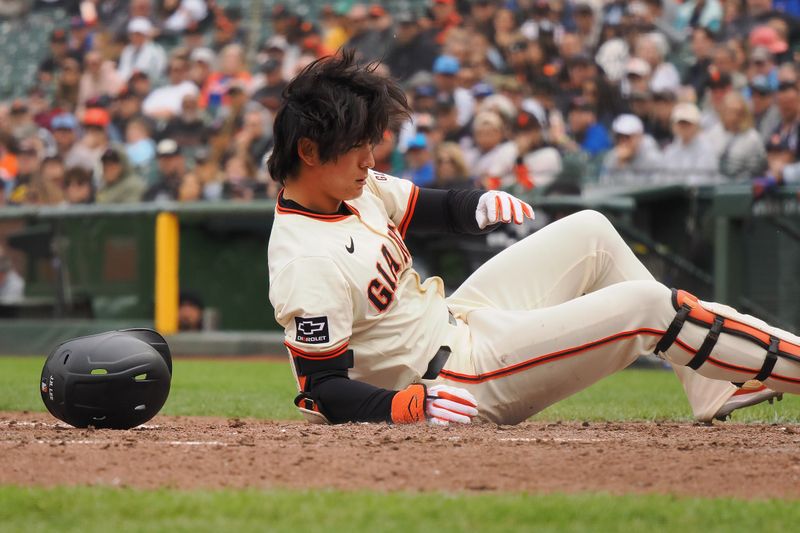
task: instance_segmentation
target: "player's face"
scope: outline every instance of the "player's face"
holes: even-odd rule
[[[324,170],[320,184],[321,192],[329,198],[339,201],[349,200],[360,197],[366,182],[367,170],[375,165],[373,153],[373,145],[365,143],[352,149],[334,160],[325,163],[320,167]]]

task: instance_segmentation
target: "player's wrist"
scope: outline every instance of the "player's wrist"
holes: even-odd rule
[[[407,424],[426,421],[426,405],[427,387],[421,383],[415,383],[402,390],[396,392],[392,399],[390,417],[393,424]]]

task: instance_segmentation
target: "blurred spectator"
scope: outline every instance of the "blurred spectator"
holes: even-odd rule
[[[791,64],[786,64],[778,71],[778,87],[775,102],[780,115],[780,122],[773,132],[778,134],[794,152],[796,158],[800,156],[800,89],[798,85],[798,77],[796,68]]]
[[[506,140],[507,129],[501,117],[493,111],[481,111],[475,118],[473,124],[474,148],[466,153],[467,162],[479,184],[489,189],[505,188],[513,185],[513,169],[517,153],[514,143]]]
[[[645,185],[653,182],[654,174],[662,168],[663,162],[660,152],[656,143],[649,135],[645,135],[643,123],[639,117],[629,114],[624,114],[617,117],[612,124],[612,129],[614,137],[614,147],[605,157],[600,178],[600,183],[608,185]]]
[[[401,81],[406,81],[419,71],[430,71],[436,56],[436,45],[423,36],[417,18],[413,13],[407,12],[398,15],[395,19],[397,23],[397,35],[389,49],[385,61],[393,76]]]
[[[58,205],[64,202],[63,188],[64,170],[63,165],[58,158],[46,158],[42,162],[39,170],[34,174],[26,188],[25,192],[24,203],[30,205]]]
[[[430,186],[441,189],[465,189],[474,188],[474,183],[469,174],[461,147],[457,144],[452,142],[445,142],[437,146],[435,153],[435,180]]]
[[[468,123],[472,117],[475,105],[471,92],[463,87],[458,86],[456,76],[460,69],[460,64],[458,59],[452,56],[447,55],[443,55],[436,58],[433,66],[434,80],[435,87],[441,98],[451,97],[454,101],[458,112],[458,124],[462,126]]]
[[[81,111],[88,101],[102,97],[111,97],[116,96],[123,85],[123,81],[118,76],[114,63],[109,60],[104,60],[100,52],[95,50],[91,50],[85,55],[84,62],[84,71],[79,81],[78,104]]]
[[[778,108],[775,102],[775,92],[772,88],[767,78],[759,75],[754,77],[749,86],[751,104],[754,120],[754,125],[757,130],[765,142],[771,137],[773,132],[777,129],[781,121],[781,116]]]
[[[185,59],[178,57],[173,57],[169,62],[167,74],[168,78],[167,84],[152,91],[142,103],[142,110],[144,114],[158,120],[168,120],[181,113],[184,97],[189,96],[199,95],[198,87],[188,79],[189,71],[189,64]]]
[[[50,52],[39,64],[37,72],[37,80],[41,85],[46,86],[51,84],[60,72],[62,62],[69,52],[68,43],[67,45],[68,37],[66,30],[61,28],[57,28],[50,33],[49,48]]]
[[[153,42],[151,38],[155,28],[149,19],[142,17],[137,17],[130,20],[127,26],[129,43],[123,50],[119,60],[118,69],[119,76],[124,80],[128,80],[135,71],[143,72],[147,74],[150,80],[160,80],[167,64],[166,54],[161,46]]]
[[[75,16],[70,19],[70,28],[68,44],[69,50],[82,62],[86,54],[93,48],[95,40],[95,36],[93,31],[81,16]]]
[[[213,117],[222,105],[228,105],[228,98],[227,94],[230,87],[234,85],[245,88],[249,85],[252,76],[246,69],[244,61],[244,50],[239,44],[231,44],[224,47],[219,54],[218,70],[211,73],[201,91],[200,104],[201,108],[207,108]]]
[[[719,161],[716,153],[700,132],[701,114],[697,106],[691,103],[679,103],[673,109],[671,114],[672,130],[674,134],[674,140],[664,150],[664,174],[660,181],[666,183],[684,183],[690,185],[712,184],[718,182]]]
[[[57,106],[70,111],[74,111],[78,108],[82,65],[79,59],[73,55],[69,55],[61,61],[61,70],[56,82],[56,90],[53,98],[56,105]]]
[[[80,167],[67,168],[64,181],[65,187],[65,199],[70,204],[89,204],[94,202],[94,186],[91,174],[88,170]]]
[[[16,304],[23,300],[25,289],[25,281],[14,269],[10,259],[1,248],[0,250],[0,305],[11,305]]]
[[[756,47],[750,52],[747,78],[752,82],[756,77],[764,79],[768,85],[770,89],[777,89],[778,80],[777,73],[778,71],[772,53],[767,49],[763,47]]]
[[[752,116],[745,100],[740,93],[730,92],[724,97],[720,113],[720,123],[710,130],[707,134],[708,138],[719,158],[719,167],[721,174],[729,179],[737,181],[749,180],[761,174],[766,169],[766,154],[763,143],[758,133],[753,127]]]
[[[149,126],[147,121],[142,117],[133,117],[127,124],[125,132],[125,154],[130,165],[136,169],[146,172],[155,159],[155,142],[151,137]]]
[[[178,321],[180,331],[198,331],[202,329],[203,325],[203,319],[204,305],[203,301],[197,294],[187,291],[181,291],[179,298]]]
[[[158,170],[155,183],[149,187],[142,197],[143,200],[148,201],[176,200],[178,197],[178,191],[181,180],[186,172],[185,160],[180,148],[176,141],[172,139],[166,138],[159,142],[156,149]]]
[[[119,95],[112,103],[111,110],[112,110],[111,123],[112,127],[117,131],[126,134],[128,123],[133,120],[142,117],[142,98],[135,92],[126,88]],[[148,128],[152,130],[153,124],[147,119],[148,123]]]
[[[61,157],[67,167],[71,167],[79,164],[79,159],[80,155],[76,150],[78,122],[74,115],[70,113],[64,113],[55,116],[51,121],[51,126],[56,148],[56,155]]]
[[[128,203],[137,202],[141,199],[146,187],[144,180],[139,176],[135,174],[124,151],[114,147],[110,147],[101,156],[102,173],[99,186],[96,195],[96,203],[100,204],[117,203]]]
[[[562,170],[562,159],[560,153],[545,141],[542,122],[534,113],[523,110],[515,117],[513,125],[513,144],[516,149],[514,171],[514,177],[518,186],[525,190],[529,190],[535,187],[546,187],[553,183]]]
[[[110,141],[107,129],[110,123],[110,118],[108,113],[105,109],[99,108],[88,108],[84,114],[82,123],[84,134],[80,141],[74,146],[73,151],[74,163],[91,172],[95,172],[99,177],[99,167],[100,157],[110,145]]]
[[[701,105],[702,117],[701,127],[704,131],[708,131],[719,124],[722,103],[726,95],[733,91],[733,85],[730,75],[718,72],[714,67],[710,67],[707,96],[704,103]]]
[[[260,104],[272,112],[276,112],[280,106],[283,91],[288,83],[283,78],[280,60],[274,59],[268,59],[261,65],[260,69],[263,76],[261,86],[252,94],[252,99]]]
[[[607,129],[602,124],[598,122],[594,106],[586,98],[577,97],[570,103],[567,119],[569,137],[563,136],[555,140],[569,150],[575,151],[579,149],[585,151],[588,155],[593,157],[604,153],[613,147],[613,143]]]
[[[23,100],[15,100],[12,104],[10,110],[7,125],[17,141],[21,141],[27,139],[34,139],[42,151],[42,155],[54,155],[56,150],[55,140],[49,130],[38,125],[34,120],[32,111],[27,101]]]
[[[178,201],[185,202],[199,201],[203,199],[203,187],[201,181],[195,173],[191,172],[185,174],[181,180],[178,192]]]
[[[264,155],[272,146],[272,141],[271,120],[269,120],[267,111],[256,104],[251,103],[247,107],[244,114],[242,127],[234,137],[234,142],[237,152],[242,155],[246,156],[255,167],[259,165]]]
[[[702,101],[709,77],[709,68],[711,64],[711,59],[714,46],[714,37],[712,32],[707,28],[701,27],[697,27],[692,30],[691,37],[691,53],[693,58],[683,77],[683,84],[694,88],[695,96],[697,101]]]
[[[194,155],[195,161],[195,166],[192,173],[197,177],[202,188],[202,198],[209,200],[219,200],[222,196],[222,185],[224,176],[217,161],[211,157],[207,148],[202,147],[197,150]]]
[[[636,52],[637,56],[643,58],[648,64],[652,73],[649,82],[649,89],[655,93],[660,92],[676,92],[680,85],[680,76],[676,67],[671,63],[664,61],[669,51],[669,45],[661,33],[648,33],[639,37],[636,46]]]
[[[671,91],[663,91],[653,93],[651,106],[647,117],[646,132],[650,134],[661,148],[671,141],[673,137],[672,126],[672,113],[673,109],[676,104],[676,95]]]
[[[192,50],[189,57],[190,64],[189,71],[189,79],[203,92],[207,90],[210,76],[213,70],[216,58],[216,54],[209,48],[201,47]]]
[[[425,187],[429,186],[434,182],[435,176],[434,166],[431,148],[428,143],[427,137],[422,133],[417,133],[408,144],[406,155],[406,168],[403,173],[402,177],[411,181],[416,185],[420,187]]]
[[[225,159],[223,163],[224,180],[222,191],[222,197],[226,199],[245,201],[266,197],[266,188],[265,184],[257,181],[255,177],[256,173],[255,165],[246,157],[236,154],[232,154]]]
[[[25,139],[19,143],[17,151],[17,172],[12,191],[7,198],[8,203],[20,205],[26,203],[30,185],[35,175],[38,171],[41,159],[40,153],[35,142],[31,139]]]
[[[365,62],[370,62],[383,57],[385,53],[386,42],[383,38],[382,33],[373,28],[370,20],[368,8],[363,4],[356,3],[350,9],[347,15],[347,22],[349,38],[345,45],[345,49],[353,49],[356,53],[357,58]]]
[[[175,8],[164,22],[164,29],[171,32],[178,33],[182,32],[191,27],[195,26],[208,16],[208,8],[205,0],[172,0],[179,5]]]
[[[161,133],[166,138],[172,138],[181,146],[193,149],[202,145],[204,141],[205,130],[208,120],[206,113],[201,110],[199,106],[199,94],[188,94],[183,97],[180,113],[169,120]]]
[[[702,27],[716,33],[720,31],[722,24],[722,4],[717,0],[688,0],[679,5],[677,13],[676,28],[682,30],[688,27]]]

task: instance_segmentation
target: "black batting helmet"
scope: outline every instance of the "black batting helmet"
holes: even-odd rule
[[[93,426],[99,428],[128,429],[144,423],[157,414],[168,397],[172,371],[171,355],[166,341],[161,335],[151,329],[129,329],[76,338],[60,344],[47,358],[41,376],[41,396],[49,412],[57,418],[75,427]]]

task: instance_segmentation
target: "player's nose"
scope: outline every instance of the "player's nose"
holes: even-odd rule
[[[366,145],[364,148],[364,152],[361,158],[361,168],[373,168],[375,165],[375,161],[373,151],[373,147],[370,145]]]

